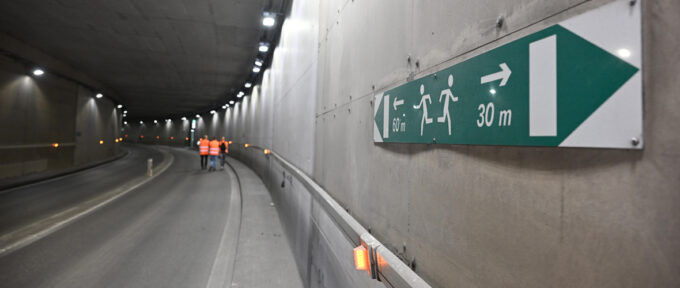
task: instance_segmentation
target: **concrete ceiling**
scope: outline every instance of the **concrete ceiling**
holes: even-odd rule
[[[7,0],[0,2],[0,30],[69,64],[103,83],[113,90],[127,108],[131,117],[161,117],[184,114],[207,109],[220,105],[251,76],[252,65],[257,55],[257,46],[263,36],[266,40],[272,32],[263,31],[261,20],[263,11],[280,10],[285,0]]]

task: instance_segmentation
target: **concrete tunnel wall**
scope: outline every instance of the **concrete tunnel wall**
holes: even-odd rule
[[[679,23],[680,2],[671,0],[637,1],[643,5],[644,151],[493,146],[373,144],[373,95],[472,57],[565,19],[613,1],[603,0],[536,1],[532,0],[494,1],[337,1],[296,0],[283,29],[281,42],[260,86],[234,107],[213,115],[202,115],[196,135],[224,133],[237,144],[231,150],[233,155],[249,164],[262,176],[272,192],[297,261],[300,274],[308,287],[364,287],[378,283],[351,269],[351,246],[302,186],[258,150],[242,148],[243,142],[272,149],[308,173],[381,241],[409,261],[415,260],[416,272],[434,287],[675,287],[680,285],[680,183],[677,171],[680,163],[680,120],[677,73],[680,38],[672,33]],[[505,16],[505,25],[499,31],[495,25],[499,15]]]
[[[49,173],[94,163],[117,155],[120,146],[115,141],[120,131],[120,113],[109,98],[95,99],[94,92],[77,83],[55,75],[55,72],[75,78],[82,77],[60,62],[32,47],[29,47],[7,35],[0,35],[0,48],[33,62],[39,63],[48,72],[39,78],[30,75],[33,68],[4,55],[0,56],[0,136],[0,179],[8,180],[37,173]],[[53,148],[51,143],[59,143],[59,147]],[[98,144],[101,139],[105,144]]]

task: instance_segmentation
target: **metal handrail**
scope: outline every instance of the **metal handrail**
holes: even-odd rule
[[[288,172],[296,177],[311,193],[316,200],[322,204],[326,211],[340,228],[348,239],[357,246],[362,244],[370,250],[372,266],[376,268],[373,277],[391,288],[427,288],[431,287],[392,252],[373,236],[353,217],[326,191],[308,175],[303,171],[274,151],[271,151],[270,155],[280,163]],[[253,145],[249,145],[246,149],[253,149],[264,150],[265,148]]]

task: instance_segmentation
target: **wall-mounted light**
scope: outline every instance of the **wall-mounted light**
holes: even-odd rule
[[[245,144],[244,145],[245,148],[249,148],[250,146],[251,145],[247,143]]]
[[[99,142],[100,145],[103,145],[104,143],[103,139],[102,141],[101,139]]]
[[[256,60],[254,64],[257,66],[262,66],[263,64],[263,62],[262,61],[258,59],[259,60]]]
[[[229,104],[232,105],[235,103],[232,99],[230,102],[229,100]]]
[[[98,93],[94,96],[98,99],[99,99],[103,97],[103,94],[102,93]]]
[[[141,122],[139,123],[143,125],[145,123],[143,121],[139,121]]]
[[[126,110],[124,110],[123,113],[126,114],[129,112]]]
[[[59,147],[59,143],[52,143],[52,145],[50,145],[54,148],[58,148]]]
[[[237,95],[237,98],[241,98],[245,95],[244,92],[240,91],[239,92]]]
[[[124,105],[120,104],[118,105],[117,106],[118,110],[119,109],[123,108],[123,106]]]
[[[181,120],[185,121],[188,119],[186,117],[182,117]]]
[[[260,67],[255,67],[251,70],[255,73],[259,73],[261,71]]]
[[[260,43],[260,45],[258,49],[259,51],[264,53],[268,52],[269,48],[269,46],[265,43]]]
[[[40,69],[41,68],[37,68],[33,70],[32,73],[35,76],[42,76],[44,74],[44,70]]]
[[[226,110],[228,107],[228,105],[226,104],[222,106],[222,109]]]
[[[211,110],[210,113],[210,114],[214,114],[217,112],[215,110]]]
[[[251,88],[252,86],[252,84],[248,82],[249,83],[245,83],[244,87],[247,88]]]
[[[200,118],[200,115],[198,114],[197,113],[195,117],[197,118]]]
[[[126,121],[123,122],[124,125],[128,125],[128,122]]]
[[[153,121],[155,125],[156,124],[159,122],[156,120]]]
[[[366,248],[361,245],[355,248],[354,249],[354,253],[355,269],[358,270],[364,271],[368,271],[369,267],[369,265],[368,252]]]
[[[264,149],[264,151],[263,151],[265,155],[267,155],[271,154],[271,150],[269,149]]]

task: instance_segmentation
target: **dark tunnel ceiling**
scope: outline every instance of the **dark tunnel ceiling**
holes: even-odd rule
[[[132,117],[159,117],[189,113],[207,109],[224,103],[232,90],[240,88],[250,75],[263,28],[261,22],[263,10],[281,11],[284,0],[31,0],[0,0],[0,30],[58,59],[87,74],[110,88],[125,105]]]

